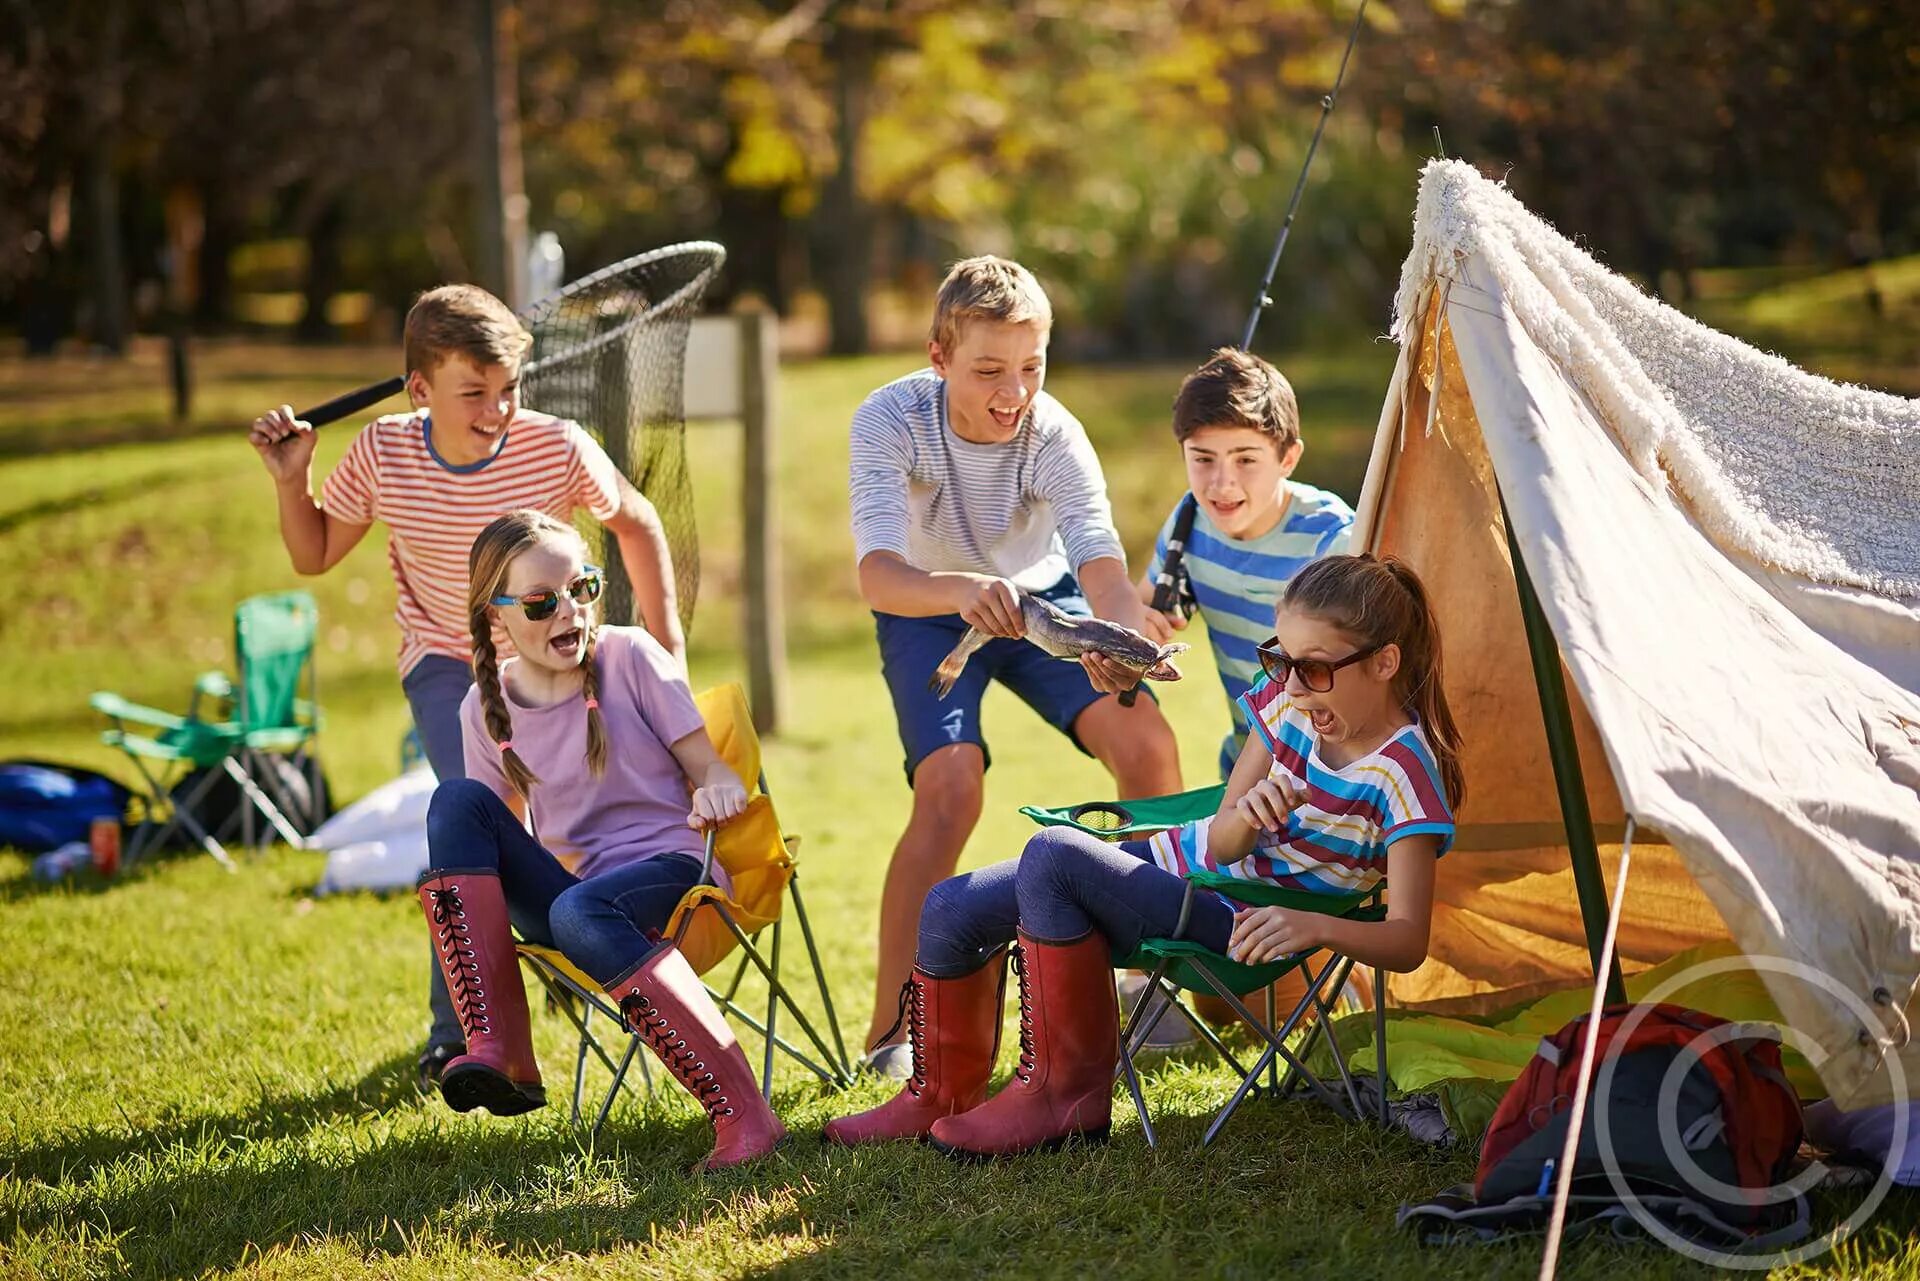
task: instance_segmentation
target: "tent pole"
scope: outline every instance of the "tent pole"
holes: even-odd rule
[[[1606,1000],[1614,1005],[1625,1001],[1617,955],[1606,957],[1603,946],[1609,910],[1608,897],[1601,870],[1558,646],[1535,593],[1502,496],[1501,511],[1518,592],[1519,601],[1570,853],[1570,860],[1596,981],[1603,965],[1608,966]]]

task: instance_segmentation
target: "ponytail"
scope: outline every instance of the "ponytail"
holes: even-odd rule
[[[1428,593],[1416,573],[1402,561],[1389,556],[1381,562],[1410,598],[1415,619],[1413,644],[1402,646],[1405,709],[1417,718],[1434,753],[1451,810],[1457,811],[1465,797],[1465,779],[1461,761],[1461,737],[1445,694],[1442,642]]]

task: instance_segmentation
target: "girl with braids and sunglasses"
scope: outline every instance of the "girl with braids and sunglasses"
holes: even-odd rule
[[[597,625],[592,612],[604,580],[575,529],[541,512],[523,509],[491,522],[472,545],[468,604],[476,681],[461,707],[466,778],[444,782],[433,795],[428,818],[430,864],[418,892],[466,1040],[465,1053],[447,1062],[438,1085],[454,1110],[513,1115],[542,1106],[546,1099],[531,1045],[528,1010],[512,933],[557,948],[606,990],[629,1024],[709,1114],[716,1146],[696,1169],[719,1169],[766,1154],[786,1135],[761,1094],[742,1050],[689,964],[661,934],[677,903],[700,880],[702,832],[741,814],[749,798],[740,778],[719,758],[675,658],[641,629]],[[495,627],[511,641],[517,658],[497,660]]]
[[[1252,732],[1215,816],[1141,840],[1110,844],[1069,827],[1049,828],[1030,839],[1019,858],[945,880],[930,891],[921,914],[915,968],[900,997],[912,1049],[913,1075],[898,1097],[875,1109],[828,1123],[828,1141],[855,1144],[924,1136],[945,1153],[968,1158],[1003,1156],[1107,1136],[1117,1056],[1118,1016],[1110,970],[1146,937],[1184,937],[1245,963],[1262,963],[1321,946],[1395,972],[1415,969],[1428,952],[1436,860],[1448,850],[1463,792],[1458,733],[1444,694],[1440,640],[1424,587],[1408,566],[1367,556],[1331,556],[1310,564],[1288,582],[1276,609],[1275,637],[1258,648],[1264,675],[1241,699]],[[1201,868],[1308,891],[1364,891],[1391,880],[1387,918],[1366,923],[1278,907],[1245,908],[1211,891],[1197,892],[1182,926],[1187,873]],[[1001,1020],[1002,961],[1010,946],[1019,985],[1021,1054],[1012,1079],[994,1098],[985,1097]]]

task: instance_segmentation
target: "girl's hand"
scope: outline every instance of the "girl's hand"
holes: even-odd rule
[[[1286,829],[1292,812],[1306,804],[1308,799],[1306,791],[1267,776],[1259,780],[1235,803],[1235,809],[1242,821],[1256,830],[1278,832]]]
[[[1234,960],[1244,964],[1258,964],[1276,960],[1322,945],[1318,928],[1323,921],[1317,914],[1271,906],[1242,909],[1236,912],[1227,954]]]
[[[690,827],[699,830],[722,825],[744,811],[748,798],[744,786],[734,777],[695,789],[691,799],[691,810],[688,821]]]

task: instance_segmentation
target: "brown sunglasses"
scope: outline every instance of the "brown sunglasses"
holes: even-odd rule
[[[1277,684],[1284,687],[1293,673],[1298,673],[1304,686],[1311,692],[1325,693],[1332,690],[1337,671],[1367,658],[1380,651],[1385,645],[1374,645],[1340,660],[1297,659],[1283,652],[1276,635],[1258,646],[1257,651],[1262,669]]]

